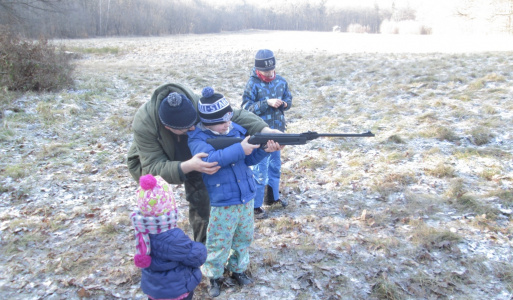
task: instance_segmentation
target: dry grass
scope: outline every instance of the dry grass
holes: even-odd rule
[[[65,41],[79,54],[75,90],[43,94],[7,94],[2,106],[0,136],[3,158],[0,163],[0,199],[1,261],[8,271],[0,272],[0,294],[6,297],[77,298],[79,290],[93,298],[113,298],[146,299],[139,288],[140,271],[133,266],[133,233],[128,216],[134,203],[135,185],[124,165],[131,142],[131,123],[136,109],[149,98],[156,87],[167,82],[182,82],[198,92],[207,84],[216,87],[238,108],[255,50],[271,44],[277,56],[278,72],[288,80],[294,96],[292,109],[287,112],[288,132],[316,131],[321,133],[373,131],[375,138],[318,139],[303,146],[285,147],[281,196],[289,199],[289,207],[269,206],[270,219],[257,221],[249,271],[256,280],[256,285],[240,289],[228,277],[220,299],[298,299],[509,299],[512,291],[511,237],[512,181],[512,156],[510,87],[513,74],[509,52],[475,52],[490,43],[482,43],[465,52],[448,52],[450,41],[435,49],[435,37],[426,37],[429,47],[412,51],[398,46],[392,54],[388,44],[374,45],[371,40],[383,41],[383,36],[340,35],[297,32],[251,32],[152,38],[100,39]],[[190,235],[183,186],[176,189],[181,219],[178,225]],[[205,298],[205,280],[196,291],[197,299]]]

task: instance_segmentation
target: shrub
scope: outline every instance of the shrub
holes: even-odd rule
[[[380,28],[380,33],[385,34],[417,34],[428,35],[432,33],[432,29],[429,27],[417,21],[411,20],[405,20],[397,21],[386,19],[381,23]]]
[[[71,85],[73,68],[71,64],[71,57],[65,53],[64,48],[57,49],[53,46],[45,39],[41,38],[37,41],[24,40],[16,36],[4,28],[0,28],[0,85],[10,90],[21,91],[48,91],[60,89]]]
[[[362,24],[353,23],[347,26],[347,32],[352,33],[366,33],[370,32],[370,28],[367,24],[367,26],[360,25]]]

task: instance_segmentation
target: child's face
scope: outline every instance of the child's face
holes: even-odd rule
[[[228,133],[230,125],[231,125],[231,121],[227,121],[220,124],[212,125],[205,125],[205,127],[211,130],[221,134],[224,134]]]
[[[274,70],[264,71],[259,71],[263,76],[270,77],[273,75],[275,70],[273,69]]]

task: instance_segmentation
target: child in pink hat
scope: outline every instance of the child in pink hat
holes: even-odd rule
[[[192,299],[195,287],[199,284],[202,278],[200,267],[206,260],[206,248],[202,243],[192,241],[177,225],[178,214],[174,197],[170,185],[161,178],[148,174],[140,178],[140,187],[137,191],[137,207],[131,215],[131,219],[135,229],[136,247],[136,253],[134,260],[136,266],[142,268],[141,289],[151,299]]]

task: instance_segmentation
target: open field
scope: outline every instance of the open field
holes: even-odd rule
[[[283,181],[281,193],[291,204],[286,209],[269,207],[270,219],[257,221],[249,271],[257,284],[242,289],[226,278],[220,299],[513,299],[512,237],[513,181],[513,87],[513,37],[362,35],[333,33],[245,31],[233,33],[142,38],[118,38],[58,41],[77,54],[76,88],[56,93],[16,95],[3,91],[0,137],[0,296],[6,299],[146,299],[139,288],[140,272],[133,264],[134,246],[129,214],[135,202],[136,185],[126,169],[126,154],[131,144],[131,122],[138,107],[149,99],[154,89],[165,82],[182,82],[198,93],[208,84],[224,94],[236,108],[240,106],[241,96],[257,49],[270,47],[277,57],[277,72],[288,80],[294,97],[288,116],[288,133],[298,133],[310,130],[322,133],[374,132],[377,137],[356,139],[317,139],[305,145],[287,147],[283,153]],[[179,187],[181,226],[188,232],[187,204]],[[205,281],[197,288],[195,299],[205,299]]]

